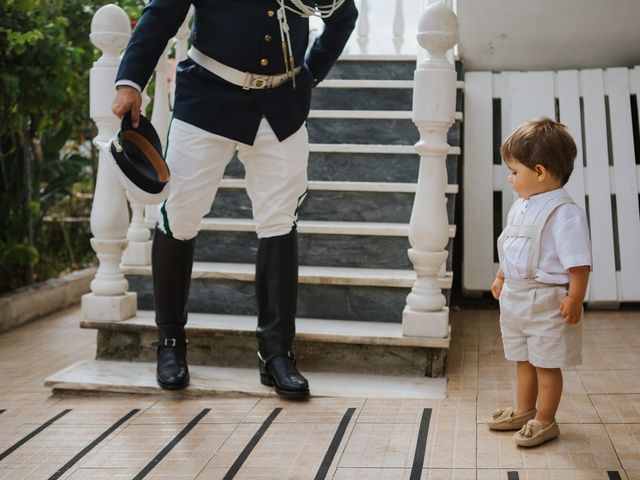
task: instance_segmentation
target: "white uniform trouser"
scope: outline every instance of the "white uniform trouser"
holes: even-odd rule
[[[308,134],[304,125],[295,133],[283,141],[279,141],[264,117],[261,122],[253,145],[247,145],[206,131],[177,119],[173,119],[169,133],[166,157],[171,176],[171,188],[169,198],[159,206],[158,225],[164,232],[180,240],[189,240],[197,235],[202,218],[209,212],[226,167],[237,149],[239,158],[245,168],[246,190],[251,201],[258,238],[265,238],[284,235],[290,232],[297,219],[297,211],[307,192]]]

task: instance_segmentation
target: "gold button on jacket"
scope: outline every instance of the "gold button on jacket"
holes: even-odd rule
[[[269,63],[268,59],[264,58],[263,57],[260,61],[260,65],[264,67],[266,67]]]

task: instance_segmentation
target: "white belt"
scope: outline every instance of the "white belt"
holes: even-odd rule
[[[253,89],[261,89],[276,88],[290,80],[289,74],[285,73],[277,75],[263,75],[247,72],[243,72],[239,70],[221,63],[198,50],[192,45],[188,52],[188,56],[195,62],[202,67],[229,82],[241,87],[246,90]],[[296,75],[300,70],[299,66],[293,71]]]

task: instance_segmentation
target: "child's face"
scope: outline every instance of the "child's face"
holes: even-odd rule
[[[533,195],[544,192],[545,191],[538,172],[526,166],[514,158],[505,159],[505,163],[509,169],[510,173],[508,178],[511,185],[515,192],[522,198],[526,199]]]

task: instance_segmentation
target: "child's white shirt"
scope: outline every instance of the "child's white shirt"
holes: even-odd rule
[[[591,249],[588,225],[584,211],[574,203],[560,205],[550,216],[542,232],[539,260],[535,278],[542,283],[565,284],[569,282],[569,268],[578,266],[591,265]],[[509,237],[504,241],[503,250],[502,270],[505,278],[525,279],[530,239],[525,237]],[[534,224],[538,215],[545,211],[550,202],[569,195],[563,187],[551,191],[532,196],[528,199],[518,199],[514,206],[512,225]]]

